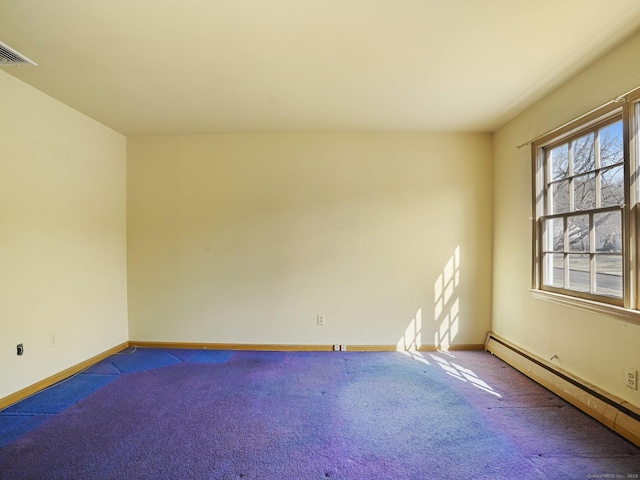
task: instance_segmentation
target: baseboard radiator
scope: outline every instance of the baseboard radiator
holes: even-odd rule
[[[500,337],[490,332],[487,336],[485,344],[485,350],[493,354],[540,384],[632,442],[640,447],[640,409],[619,398],[597,388],[561,369],[555,365],[528,352]]]

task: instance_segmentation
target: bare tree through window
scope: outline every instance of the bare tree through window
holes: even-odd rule
[[[545,150],[545,216],[543,230],[543,280],[545,285],[572,290],[621,297],[623,292],[622,249],[622,210],[625,196],[624,165],[623,123],[620,119]]]

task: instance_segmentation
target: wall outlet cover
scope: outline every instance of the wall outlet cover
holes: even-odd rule
[[[637,390],[637,371],[634,369],[630,367],[626,369],[626,383],[627,387]]]

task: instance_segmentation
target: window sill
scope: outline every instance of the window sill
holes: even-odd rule
[[[570,307],[614,317],[633,323],[640,325],[640,311],[628,309],[621,307],[584,299],[578,298],[556,293],[535,289],[528,289],[532,294],[533,298]]]

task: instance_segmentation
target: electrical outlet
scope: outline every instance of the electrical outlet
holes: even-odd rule
[[[637,371],[631,368],[627,368],[626,371],[626,383],[627,387],[637,390]]]
[[[58,333],[54,332],[50,334],[50,347],[55,347],[57,344],[57,334]]]
[[[345,344],[341,344],[340,347],[340,351],[347,351],[347,345]]]
[[[322,326],[326,325],[325,324],[325,316],[321,314],[318,314],[317,317],[317,325]]]
[[[23,355],[24,351],[24,348],[22,343],[17,345],[17,355],[19,356]]]
[[[340,344],[334,344],[333,346],[333,350],[336,351],[340,351],[341,349],[341,348]]]

